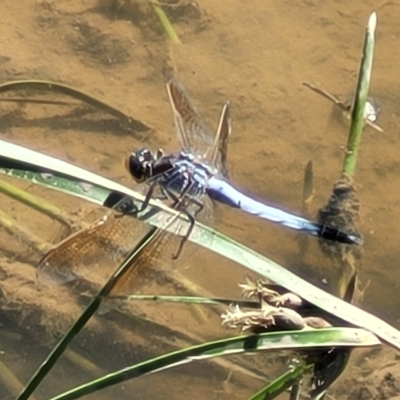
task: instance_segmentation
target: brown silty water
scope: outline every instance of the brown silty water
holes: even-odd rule
[[[400,56],[397,42],[400,30],[397,20],[398,2],[349,2],[284,1],[180,2],[178,7],[165,8],[183,44],[175,46],[167,40],[147,2],[121,1],[73,0],[53,2],[5,1],[0,5],[2,46],[0,52],[0,80],[43,79],[66,83],[104,100],[153,129],[140,133],[124,128],[113,118],[58,95],[45,97],[73,103],[68,106],[2,102],[0,117],[1,138],[71,162],[126,185],[133,185],[124,168],[124,159],[130,151],[144,146],[169,152],[179,148],[164,84],[166,71],[173,72],[184,85],[210,129],[215,130],[220,109],[224,101],[231,100],[233,129],[229,145],[228,165],[233,183],[246,193],[300,215],[304,166],[313,160],[315,194],[310,208],[313,218],[329,196],[334,182],[339,178],[349,122],[334,117],[331,104],[300,84],[304,81],[312,82],[344,99],[354,90],[365,26],[369,13],[375,10],[378,16],[377,40],[371,90],[383,110],[378,122],[384,133],[365,128],[355,181],[360,208],[360,227],[365,239],[359,278],[364,286],[371,281],[359,306],[398,326],[398,212],[400,193],[396,180],[400,168],[398,144],[400,117],[397,107],[398,78],[395,63]],[[70,354],[63,358],[35,395],[43,399],[101,374],[190,343],[234,334],[220,327],[219,315],[207,308],[193,310],[179,305],[125,305],[131,316],[115,311],[97,316],[72,344],[72,349],[95,363],[100,370],[87,370]],[[83,285],[43,288],[36,284],[34,267],[41,256],[15,234],[11,235],[5,228],[0,230],[3,329],[0,333],[4,362],[24,384],[59,337],[89,301],[83,292],[96,289]],[[101,392],[96,398],[154,398],[179,399],[189,396],[199,398],[246,398],[263,384],[256,374],[271,380],[281,361],[260,356],[237,359],[228,358],[226,364],[200,363],[129,382]],[[217,229],[321,286],[324,278],[332,288],[339,273],[330,259],[321,253],[314,238],[308,239],[307,253],[300,257],[299,235],[289,230],[220,206]],[[397,393],[398,384],[394,353],[387,349],[353,355],[348,373],[334,388],[333,395],[341,397],[389,398]],[[187,253],[178,271],[214,295],[238,297],[237,283],[249,275],[243,268],[198,249],[190,259]],[[54,243],[71,232],[60,223],[1,195],[1,209],[42,239]],[[19,186],[56,204],[78,220],[94,208],[86,203],[24,183],[12,181]],[[33,97],[33,92],[15,92],[4,97]],[[0,398],[13,399],[12,389],[3,387]],[[147,289],[157,288],[158,282],[150,284]],[[369,374],[379,366],[380,374]]]

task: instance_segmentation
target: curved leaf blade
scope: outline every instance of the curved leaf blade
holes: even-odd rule
[[[128,367],[87,383],[55,397],[50,400],[74,400],[124,381],[136,378],[195,361],[232,354],[252,353],[261,351],[296,350],[303,350],[330,347],[362,347],[379,345],[380,341],[376,336],[365,330],[354,328],[322,328],[324,329],[283,332],[270,332],[257,335],[241,336],[210,342],[169,353]]]
[[[206,226],[196,222],[189,238],[190,241],[221,255],[264,277],[284,287],[325,311],[353,325],[369,330],[400,351],[400,331],[377,317],[314,286],[278,264],[224,235]],[[64,186],[63,191],[72,195],[78,195],[74,191],[78,185],[89,184],[106,193],[121,193],[134,199],[139,202],[143,202],[143,195],[112,181],[63,161],[42,154],[4,141],[0,141],[0,173],[13,175],[13,170],[6,169],[10,164],[10,159],[16,166],[21,158],[19,170],[33,171],[41,176],[38,166],[66,180],[75,181],[76,184],[68,188]],[[175,211],[158,202],[151,201],[150,205],[160,211],[145,221],[157,227],[166,228],[168,220]],[[99,204],[99,199],[90,197],[97,192],[93,189],[92,193],[88,191],[83,197],[81,190],[79,196]],[[56,186],[47,186],[53,189],[58,190]],[[33,183],[40,183],[34,179]]]

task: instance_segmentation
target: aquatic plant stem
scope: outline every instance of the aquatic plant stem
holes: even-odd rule
[[[181,44],[181,42],[172,25],[167,16],[160,6],[157,4],[151,1],[151,4],[153,11],[158,18],[160,22],[160,23],[167,35],[171,40],[173,42],[177,44]]]
[[[302,364],[290,370],[290,368],[273,381],[264,386],[263,388],[251,396],[248,400],[259,400],[272,399],[278,396],[286,390],[293,386],[297,382],[307,373],[311,371],[313,364]]]
[[[255,335],[244,335],[208,342],[171,352],[116,371],[51,398],[50,400],[75,400],[87,395],[119,383],[189,363],[233,354],[250,353],[265,351],[279,351],[285,349],[300,351],[329,347],[367,347],[379,345],[379,340],[369,332],[358,329],[357,328],[325,328],[310,330],[274,332],[268,332]],[[279,390],[279,386],[287,380],[299,376],[299,372],[306,371],[297,371],[287,375],[274,385],[272,389],[275,393]]]
[[[16,396],[21,390],[23,386],[16,376],[12,373],[10,369],[1,361],[0,362],[0,382],[3,387],[13,396]],[[31,400],[35,400],[35,399],[32,395]]]
[[[194,227],[188,240],[198,245],[226,258],[259,275],[284,287],[288,290],[298,295],[314,305],[335,316],[354,325],[370,330],[394,348],[400,351],[400,331],[381,319],[351,304],[340,299],[302,279],[280,265],[226,236],[196,221]],[[63,188],[62,192],[73,196],[82,198],[96,204],[102,204],[110,209],[115,203],[105,201],[114,194],[118,196],[125,195],[132,199],[139,206],[143,201],[143,195],[115,182],[68,163],[14,144],[0,140],[0,173],[4,173],[2,168],[8,168],[10,160],[15,163],[23,165],[20,170],[25,172],[19,177],[34,183],[39,183],[41,174],[37,172],[39,167],[44,168],[55,176],[61,177],[69,185]],[[157,212],[144,221],[154,226],[160,227],[173,233],[174,229],[165,224],[172,215],[179,217],[179,213],[162,203],[153,203],[151,200],[150,205]],[[54,190],[59,190],[58,185],[48,184],[47,180],[39,184]],[[81,182],[89,183],[94,187],[90,190],[82,192]],[[33,181],[25,175],[36,177]],[[183,216],[181,220],[187,222]]]
[[[103,300],[112,290],[118,282],[121,276],[123,277],[126,272],[140,255],[142,251],[146,248],[157,235],[157,228],[153,227],[139,242],[137,246],[132,250],[103,287],[93,299],[84,311],[55,346],[48,356],[35,372],[25,387],[16,400],[28,400],[32,394],[49,372],[64,352],[69,344],[73,339],[83,328],[89,320],[99,308]]]
[[[42,213],[48,216],[57,220],[66,226],[70,227],[72,221],[65,212],[54,205],[29,193],[28,192],[13,185],[3,180],[0,180],[0,192],[28,206],[33,208]]]
[[[367,27],[365,37],[356,90],[351,116],[351,122],[345,157],[343,164],[342,175],[353,176],[355,172],[358,154],[364,122],[364,112],[367,100],[371,74],[372,69],[374,44],[375,41],[374,36],[377,20],[376,14],[375,12],[370,15]]]

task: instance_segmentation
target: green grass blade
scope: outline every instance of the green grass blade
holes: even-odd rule
[[[374,43],[375,43],[374,35],[377,21],[376,14],[375,12],[370,15],[367,27],[365,37],[356,90],[353,107],[351,115],[351,122],[347,145],[346,148],[346,153],[342,169],[342,173],[350,176],[354,175],[361,138],[364,122],[364,112],[368,94],[373,62]]]
[[[0,192],[23,203],[28,206],[33,208],[40,212],[57,220],[64,224],[68,225],[68,217],[65,212],[54,205],[50,203],[43,199],[41,199],[36,196],[3,180],[0,180]]]
[[[99,307],[102,299],[100,296],[96,296],[81,315],[74,323],[52,350],[48,356],[35,372],[17,398],[17,400],[28,400],[36,389],[52,368],[67,348],[69,344],[85,325]]]
[[[127,301],[139,301],[162,302],[168,302],[186,304],[218,305],[227,305],[236,304],[241,307],[254,308],[260,308],[260,303],[256,301],[250,301],[239,299],[213,298],[200,297],[192,296],[183,296],[161,295],[131,295],[127,296],[110,296],[109,299],[115,299]]]
[[[373,346],[381,344],[379,339],[371,333],[364,330],[352,328],[323,328],[325,329],[284,332],[270,332],[257,335],[235,337],[206,343],[173,352],[139,363],[90,382],[53,398],[50,400],[73,400],[121,382],[164,370],[195,361],[232,354],[250,353],[262,351],[295,350],[303,350],[330,347],[344,347]]]
[[[323,310],[349,323],[369,330],[400,351],[400,331],[373,315],[341,299],[330,294],[300,278],[282,266],[224,235],[208,227],[196,222],[189,239],[192,242],[231,260],[256,273],[282,286]],[[16,166],[20,158],[19,166],[27,169],[39,166],[62,176],[64,180],[76,181],[68,190],[70,195],[76,195],[75,189],[80,187],[79,197],[100,204],[99,198],[90,197],[99,190],[104,194],[114,192],[123,193],[141,203],[144,199],[142,195],[122,185],[70,164],[11,143],[0,141],[0,172],[13,176],[13,171],[3,167],[10,167],[10,159]],[[163,228],[172,215],[177,215],[175,211],[163,205],[151,201],[149,205],[160,211],[146,221],[154,226]],[[93,186],[92,190],[82,194],[82,185],[89,183]],[[57,190],[57,186],[52,185],[47,187]],[[66,186],[62,190],[67,193]],[[36,177],[42,175],[36,172]],[[34,177],[33,183],[38,183]],[[44,186],[47,182],[41,182]]]
[[[18,397],[17,400],[28,400],[34,391],[46,376],[64,352],[69,344],[80,331],[99,308],[103,299],[107,297],[108,294],[117,282],[121,274],[130,267],[135,258],[139,255],[142,250],[152,239],[157,230],[153,227],[140,241],[134,249],[128,255],[123,262],[117,269],[112,276],[93,299],[84,311],[65,334],[52,350],[48,356],[35,372],[23,390]]]
[[[270,400],[275,398],[288,389],[295,383],[298,381],[307,373],[312,369],[313,365],[308,365],[302,364],[293,369],[287,371],[270,383],[266,385],[256,393],[247,400]]]
[[[170,21],[165,13],[159,5],[151,1],[151,4],[153,11],[158,18],[160,22],[160,23],[167,35],[173,43],[180,44],[181,44],[181,42]]]

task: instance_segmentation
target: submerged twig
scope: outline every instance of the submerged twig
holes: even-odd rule
[[[302,201],[302,214],[308,217],[309,213],[308,206],[309,204],[312,200],[314,193],[313,170],[313,165],[312,160],[309,160],[306,165],[304,172],[303,186]]]
[[[313,165],[312,160],[309,160],[306,165],[304,171],[303,184],[302,199],[302,203],[301,207],[302,211],[302,216],[309,218],[311,217],[310,212],[310,205],[312,202],[314,195],[314,188]],[[308,249],[309,245],[309,239],[307,235],[299,235],[298,238],[299,255],[300,259],[304,259]]]
[[[345,103],[340,100],[332,94],[325,90],[321,88],[319,88],[312,84],[308,82],[303,82],[303,85],[324,97],[333,103],[341,109],[346,117],[350,119],[351,114],[352,110],[352,103]],[[368,125],[372,128],[382,133],[383,129],[372,121],[368,116],[366,116],[364,111],[363,115],[364,123]]]

